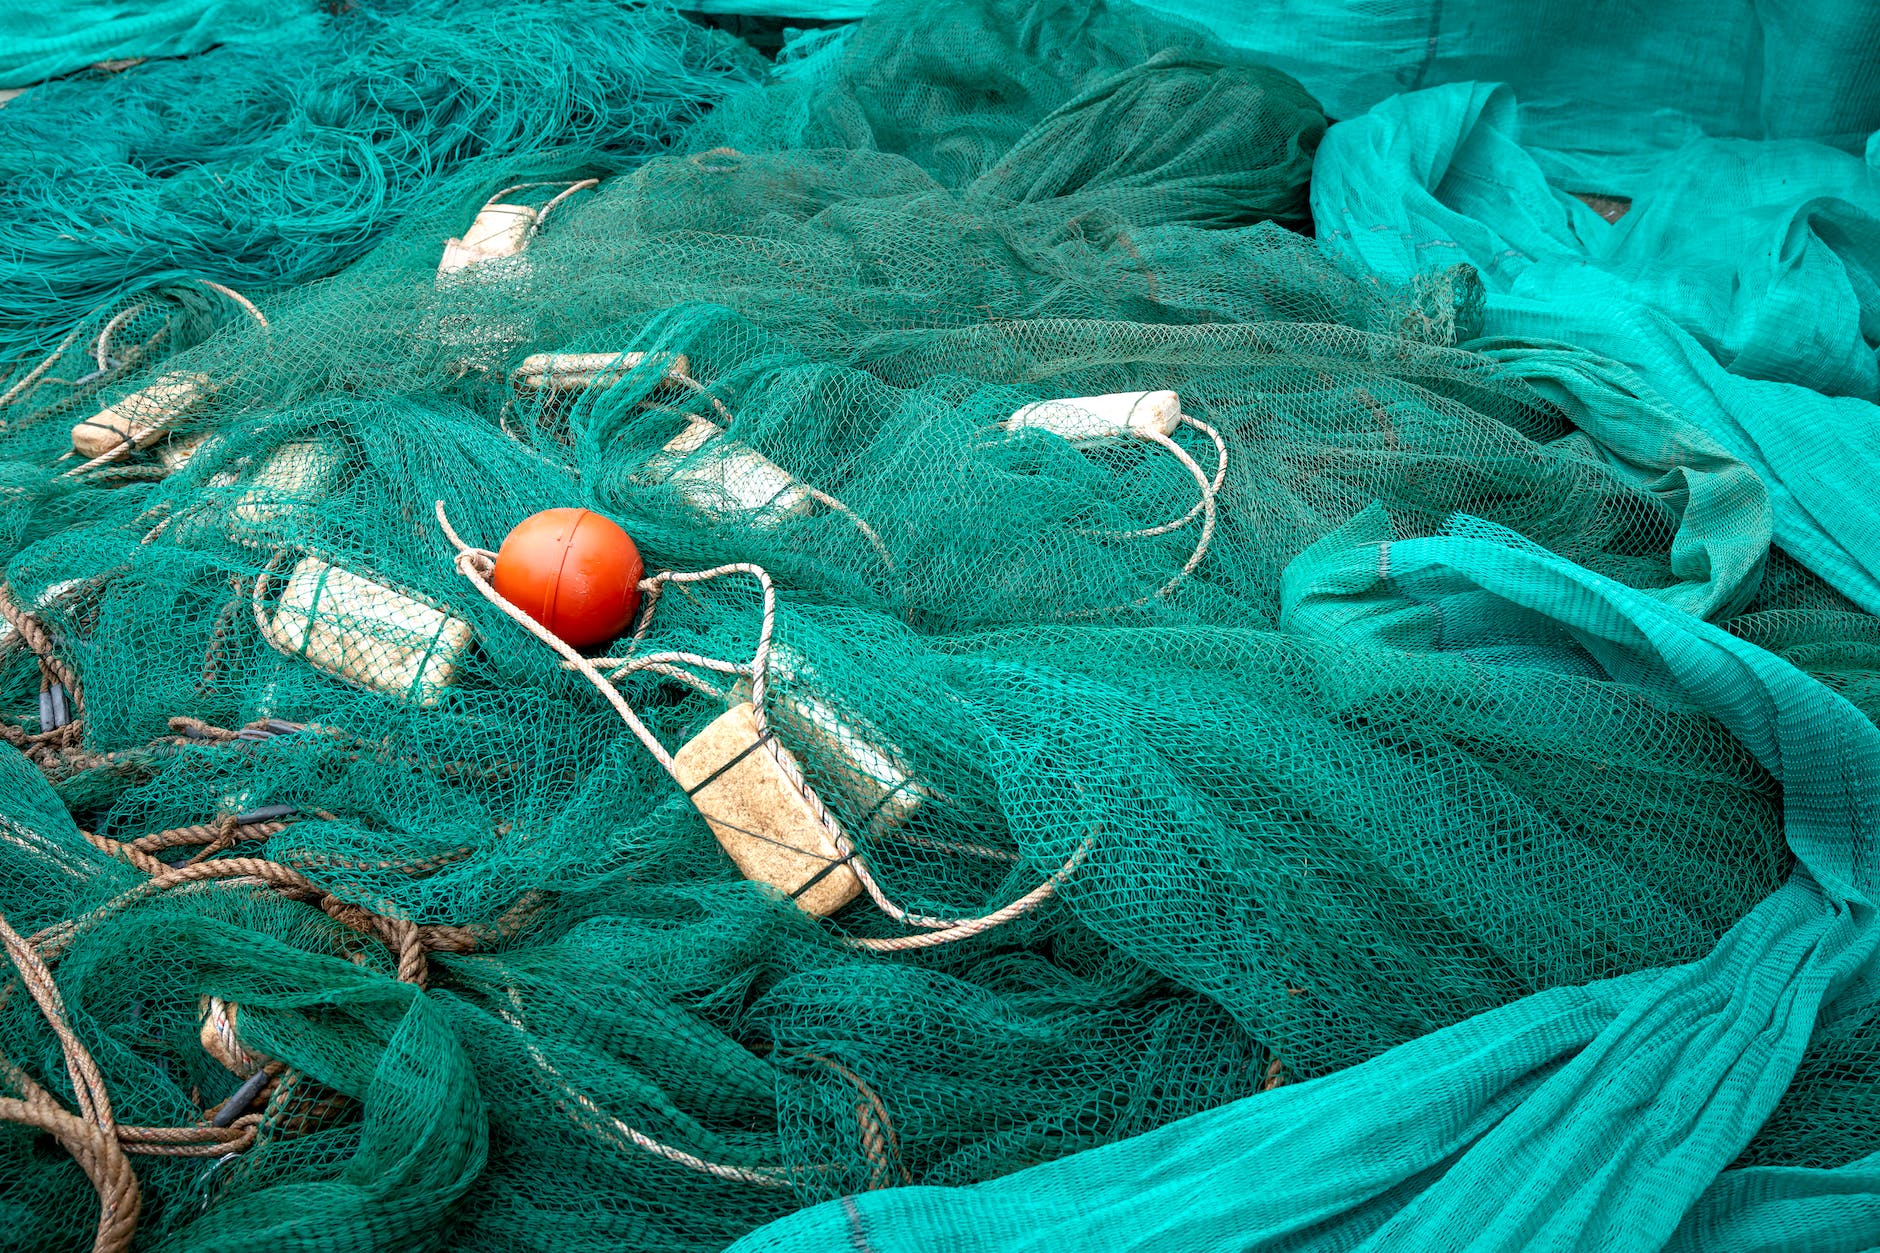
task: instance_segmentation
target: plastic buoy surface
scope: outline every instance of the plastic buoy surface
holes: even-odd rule
[[[553,508],[533,515],[516,526],[504,540],[498,552],[491,580],[496,591],[572,647],[585,648],[613,638],[628,628],[639,608],[643,562],[634,542],[617,524],[598,514],[582,508]]]

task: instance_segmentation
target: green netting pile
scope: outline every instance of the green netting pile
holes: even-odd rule
[[[1761,480],[1695,428],[1653,439],[1642,424],[1671,407],[1614,364],[1566,350],[1548,373],[1478,349],[1486,294],[1471,265],[1364,277],[1301,233],[1325,117],[1297,83],[1198,34],[1107,3],[907,2],[878,11],[839,50],[725,102],[665,155],[625,172],[603,152],[474,163],[343,274],[295,289],[73,406],[16,401],[0,436],[1,606],[0,912],[18,935],[0,1029],[15,1105],[0,1105],[0,1234],[21,1247],[237,1249],[897,1249],[1656,1245],[1865,1234],[1859,1161],[1880,1148],[1880,1019],[1867,959],[1880,639],[1872,618],[1778,548]],[[655,571],[737,570],[662,586],[655,609],[579,673],[477,588],[483,550],[536,510],[571,504],[619,521]],[[838,835],[797,904],[738,870],[781,855],[724,797],[780,744]],[[697,756],[747,702],[769,718],[716,760]]]
[[[244,316],[235,300],[202,286],[208,280],[247,294],[324,277],[361,255],[441,181],[483,157],[526,161],[530,154],[570,146],[618,168],[659,150],[731,87],[754,78],[756,57],[734,41],[688,22],[666,7],[621,0],[554,0],[543,4],[370,0],[296,17],[280,11],[265,30],[196,55],[80,74],[31,87],[0,107],[0,209],[10,232],[0,271],[9,298],[0,309],[0,390],[18,410],[17,385],[76,404],[139,365],[200,338],[218,322]],[[61,357],[35,376],[44,357],[62,347]]]
[[[284,25],[305,21],[316,10],[309,0],[95,0],[69,0],[56,6],[16,3],[0,6],[0,90],[16,89],[103,62],[198,53],[223,44],[265,40]]]
[[[1361,0],[1289,0],[1284,4],[1250,4],[1240,0],[1149,0],[1146,9],[1206,28],[1216,38],[1298,78],[1338,121],[1356,118],[1392,96],[1452,83],[1507,84],[1518,97],[1530,146],[1543,150],[1576,191],[1610,191],[1599,185],[1615,167],[1648,177],[1666,151],[1703,138],[1806,139],[1858,152],[1880,124],[1880,79],[1871,70],[1880,49],[1880,11],[1857,0],[1773,0],[1757,4],[1715,4],[1705,0],[1666,0],[1626,12],[1624,20],[1591,20],[1582,0]],[[713,13],[778,13],[801,20],[853,19],[868,12],[871,0],[696,0],[694,8]]]

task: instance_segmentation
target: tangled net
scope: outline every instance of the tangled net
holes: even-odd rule
[[[28,399],[83,408],[100,389],[132,376],[155,355],[186,347],[242,311],[202,286],[203,279],[248,293],[322,278],[369,251],[390,226],[479,159],[506,158],[524,166],[543,152],[573,148],[589,153],[597,168],[621,168],[662,149],[732,88],[755,78],[756,58],[734,41],[695,26],[663,6],[616,0],[558,0],[523,6],[488,0],[369,0],[281,21],[264,37],[223,44],[193,57],[123,64],[32,87],[0,107],[0,209],[11,231],[0,274],[11,296],[0,316],[0,390],[15,408]]]
[[[1570,408],[1469,349],[1481,296],[1466,266],[1396,288],[1339,272],[1305,236],[1305,180],[1325,119],[1299,86],[1194,34],[1109,5],[886,4],[823,69],[733,97],[664,156],[614,175],[585,153],[523,167],[486,161],[342,275],[271,298],[160,365],[128,367],[77,406],[14,398],[1,439],[4,793],[0,896],[19,979],[0,1008],[0,1048],[21,1098],[0,1108],[0,1190],[19,1245],[195,1248],[714,1249],[801,1205],[876,1187],[984,1181],[1362,1060],[1530,993],[1697,958],[1789,873],[1778,786],[1719,724],[1666,691],[1539,663],[1527,640],[1454,640],[1443,654],[1345,646],[1282,629],[1288,564],[1335,531],[1384,519],[1398,536],[1432,535],[1456,512],[1490,521],[1637,590],[1670,588],[1681,507],[1581,451]],[[575,664],[483,589],[488,550],[532,511],[574,503],[617,519],[668,578],[632,636]],[[1872,1018],[1830,1030],[1745,1163],[1835,1164],[1876,1149]],[[1880,630],[1778,553],[1759,599],[1727,626],[1819,673],[1872,711]],[[760,780],[820,844],[767,855],[704,788],[761,749]]]

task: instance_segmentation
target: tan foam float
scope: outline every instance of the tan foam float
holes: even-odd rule
[[[255,618],[264,639],[281,653],[300,658],[333,677],[425,707],[434,707],[453,684],[474,640],[473,628],[438,606],[309,554],[298,561],[287,576],[271,614],[267,606],[273,571],[286,560],[280,556],[256,581],[253,597]]]
[[[342,450],[329,439],[297,440],[280,445],[250,474],[239,480],[244,489],[232,507],[231,514],[238,528],[260,528],[290,515],[294,510],[325,501],[339,488],[347,462]]]
[[[72,432],[72,450],[89,462],[151,447],[169,433],[171,427],[210,395],[210,378],[199,372],[172,372],[130,394],[74,425]]]
[[[342,445],[326,438],[296,439],[280,445],[247,468],[222,468],[206,481],[210,488],[242,487],[232,505],[211,502],[179,514],[167,514],[143,537],[146,544],[167,531],[179,536],[200,538],[206,529],[252,548],[268,544],[267,527],[328,500],[344,483],[348,461]],[[181,470],[219,437],[206,433],[175,437],[158,447],[157,458],[167,474]]]
[[[826,703],[800,686],[772,694],[774,732],[763,724],[751,699],[753,683],[741,678],[726,695],[731,707],[673,754],[673,774],[745,877],[772,886],[813,916],[828,916],[856,897],[864,885],[809,784],[800,761],[776,736],[785,736],[825,767],[825,777],[840,778],[844,795],[864,815],[870,833],[882,836],[905,825],[914,816],[924,794],[895,755],[869,740]],[[771,674],[788,681],[798,678],[802,658],[787,647],[773,645],[769,655]],[[755,753],[752,747],[765,739],[775,744],[775,753]]]
[[[155,455],[158,463],[166,476],[180,472],[187,467],[190,461],[212,438],[211,432],[199,431],[187,434],[171,434],[155,446]]]
[[[175,452],[159,450],[158,463],[166,474],[175,472],[203,441],[199,433],[177,441],[168,439],[174,426],[212,396],[219,384],[206,374],[195,371],[171,371],[77,423],[72,429],[72,453],[87,460],[65,474],[71,477],[163,442],[166,450],[175,443]],[[100,331],[94,345],[100,376],[121,365],[110,360],[109,345],[112,333],[125,319],[145,307],[141,302],[114,316]],[[267,335],[271,324],[254,303],[234,289],[200,278],[195,282],[239,305]],[[60,358],[73,341],[71,336],[28,377],[36,377]]]
[[[653,354],[637,352],[565,352],[532,354],[524,359],[511,374],[511,382],[518,387],[537,391],[568,392],[615,385],[651,358],[665,357],[665,378],[677,381],[690,378],[688,358],[683,354]]]
[[[751,702],[734,704],[672,755],[672,774],[745,878],[766,884],[813,916],[828,916],[854,899],[863,890],[819,804],[800,785],[802,766],[762,725]]]
[[[592,178],[568,183],[540,182],[520,184],[501,189],[484,204],[463,236],[447,239],[436,276],[441,281],[477,265],[522,254],[551,211],[575,192],[598,185],[598,180]],[[562,191],[539,209],[526,205],[505,202],[512,193],[547,186],[563,187]]]
[[[903,827],[913,816],[927,791],[911,778],[910,768],[900,757],[861,733],[815,693],[806,673],[808,665],[800,653],[786,645],[772,644],[768,666],[776,681],[770,688],[773,719],[790,740],[802,746],[821,762],[834,763],[834,774],[841,778],[843,792],[867,818],[871,831],[878,833]],[[734,699],[749,700],[750,684],[741,679],[731,693]]]
[[[760,527],[775,525],[786,518],[806,516],[814,507],[816,493],[776,463],[743,443],[725,436],[721,427],[697,415],[687,415],[687,426],[656,453],[634,477],[639,482],[664,485],[674,489],[689,507],[712,518],[741,517]]]
[[[1046,400],[1026,405],[1012,414],[1003,424],[1007,432],[1034,429],[1048,431],[1077,445],[1144,436],[1152,430],[1165,437],[1173,436],[1183,420],[1179,395],[1171,390],[1148,391]]]

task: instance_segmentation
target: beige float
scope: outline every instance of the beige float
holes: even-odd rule
[[[1042,429],[1079,445],[1128,438],[1140,438],[1152,431],[1170,438],[1182,423],[1181,403],[1178,394],[1170,389],[1046,400],[1027,405],[1014,412],[1003,424],[1006,430]]]
[[[453,683],[473,641],[472,627],[441,609],[380,583],[312,556],[304,556],[291,570],[271,615],[265,606],[270,579],[267,573],[257,580],[254,596],[256,620],[264,638],[280,652],[301,658],[332,676],[426,707],[435,706]]]
[[[237,526],[260,528],[302,508],[328,499],[339,487],[346,461],[343,451],[330,440],[300,440],[280,445],[242,482],[244,490],[231,509]]]
[[[648,461],[636,478],[642,482],[667,485],[675,490],[689,507],[712,517],[742,516],[760,526],[773,525],[785,518],[805,516],[812,510],[817,494],[783,468],[749,446],[725,436],[721,427],[701,417],[687,414],[687,426]]]
[[[511,374],[512,383],[518,387],[539,391],[566,392],[613,386],[652,357],[664,357],[665,378],[673,380],[689,379],[689,362],[684,354],[651,354],[636,352],[539,353],[527,356]]]
[[[575,192],[596,186],[599,180],[588,179],[569,183],[527,183],[504,188],[486,202],[462,237],[447,239],[436,276],[441,280],[486,262],[517,256],[523,253],[551,211]],[[564,189],[539,209],[526,205],[505,202],[507,197],[517,192],[545,186],[556,186]]]
[[[193,372],[173,372],[130,394],[74,426],[72,433],[73,451],[89,461],[150,447],[167,434],[170,428],[210,394],[209,376]]]
[[[824,777],[839,777],[844,792],[858,811],[867,813],[869,830],[879,833],[902,826],[913,817],[925,790],[911,779],[909,768],[894,754],[860,733],[802,679],[804,660],[793,648],[776,644],[769,655],[770,674],[781,684],[771,687],[772,716],[782,734],[820,761],[833,764],[833,770],[825,767]]]
[[[195,454],[212,438],[209,432],[200,431],[188,434],[172,434],[155,446],[155,456],[165,475],[175,474],[185,469]]]
[[[818,804],[800,787],[801,765],[758,721],[754,706],[744,701],[733,705],[672,755],[672,774],[745,878],[768,884],[814,917],[832,914],[859,894],[862,886]]]

